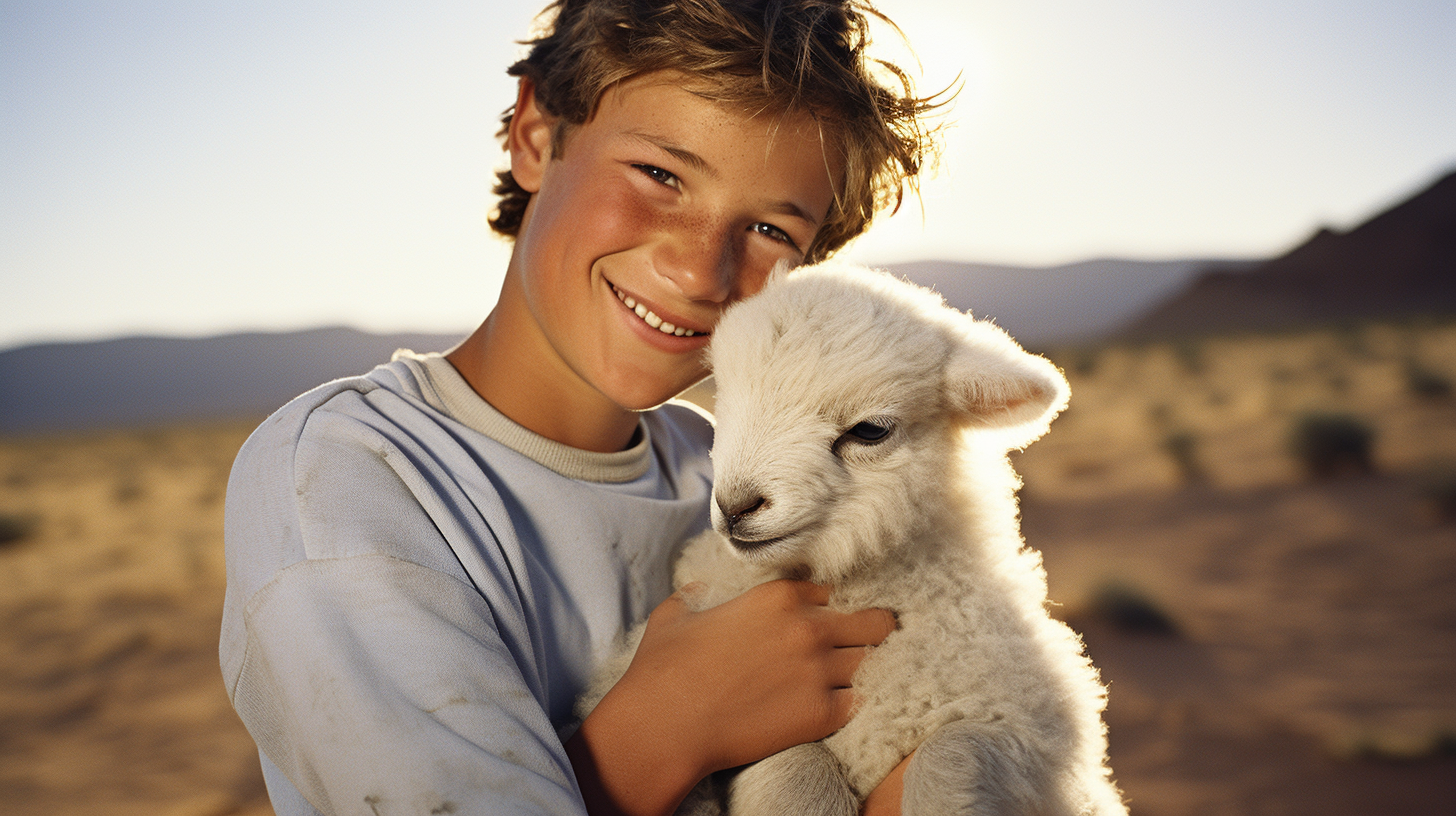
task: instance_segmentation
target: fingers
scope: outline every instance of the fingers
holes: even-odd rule
[[[822,738],[847,723],[857,703],[850,685],[865,656],[897,627],[894,615],[882,608],[845,613],[829,608],[831,587],[801,581],[771,581],[726,602],[697,612],[694,603],[697,587],[685,586],[657,607],[622,683],[640,691],[633,700],[650,700],[663,716],[678,723],[705,752],[704,767],[728,767],[757,759],[795,744]]]
[[[747,594],[762,594],[776,599],[785,608],[801,605],[826,606],[830,601],[831,587],[813,582],[779,579],[765,583],[749,590]]]
[[[852,688],[841,688],[830,691],[828,699],[831,710],[830,714],[831,724],[825,735],[837,731],[850,721],[858,701]]]
[[[831,689],[846,689],[851,687],[853,678],[861,663],[872,652],[872,647],[849,647],[833,649],[825,658],[825,683]]]
[[[834,613],[840,616],[832,630],[831,642],[834,647],[877,646],[898,628],[898,622],[895,615],[888,610],[875,608],[849,613]]]
[[[802,597],[808,602],[820,606],[828,606],[831,594],[831,587],[821,584],[800,581],[795,583],[800,587],[803,593]]]
[[[842,612],[828,608],[832,587],[804,581],[777,580],[753,588],[750,593],[761,593],[760,597],[782,613],[786,613],[800,624],[798,631],[821,648],[842,648],[880,645],[898,627],[898,619],[892,611],[879,608]]]

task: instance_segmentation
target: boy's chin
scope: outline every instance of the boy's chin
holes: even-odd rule
[[[691,380],[683,384],[671,384],[651,389],[632,389],[626,393],[619,393],[614,400],[620,406],[629,411],[639,412],[654,409],[684,394],[707,378],[706,375]]]
[[[688,389],[683,390],[669,394],[656,396],[649,398],[645,397],[626,401],[620,404],[629,411],[636,412],[650,411],[678,397]]]

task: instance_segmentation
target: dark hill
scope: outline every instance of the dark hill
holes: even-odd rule
[[[1456,172],[1452,172],[1419,193],[1345,233],[1324,229],[1288,253],[1243,271],[1214,269],[1205,273],[1180,293],[1131,323],[1121,334],[1137,338],[1214,333],[1235,330],[1276,330],[1376,318],[1390,319],[1456,314]]]
[[[0,433],[122,426],[204,418],[263,416],[302,392],[328,380],[364,372],[389,359],[394,350],[403,346],[419,351],[445,350],[464,335],[404,334],[376,335],[345,328],[326,328],[290,333],[249,333],[200,338],[134,337],[102,342],[41,344],[0,352],[0,381],[6,385],[0,400]]]
[[[1179,289],[1212,264],[1232,268],[1247,266],[1250,262],[1199,260],[1143,261],[1120,259],[1099,259],[1051,267],[1025,267],[942,261],[921,261],[889,265],[891,271],[940,292],[952,306],[995,321],[1024,344],[1042,349],[1056,344],[1093,341],[1114,331]]]

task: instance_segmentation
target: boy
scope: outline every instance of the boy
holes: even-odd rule
[[[916,171],[927,140],[916,119],[926,104],[868,78],[863,54],[865,18],[850,2],[562,0],[551,28],[510,72],[521,80],[503,135],[510,158],[493,227],[516,241],[498,303],[477,332],[444,356],[403,353],[366,376],[329,383],[295,400],[264,423],[240,452],[230,483],[226,530],[229,580],[221,642],[222,669],[235,706],[256,742],[277,813],[669,813],[701,777],[834,732],[850,716],[853,669],[895,626],[887,611],[829,612],[826,587],[777,581],[713,610],[692,614],[670,590],[670,565],[678,544],[708,525],[711,425],[689,406],[663,403],[705,376],[703,352],[721,310],[757,290],[776,263],[818,260],[853,238]],[[572,721],[571,706],[592,668],[626,628],[651,612],[649,629],[630,670],[584,723]]]

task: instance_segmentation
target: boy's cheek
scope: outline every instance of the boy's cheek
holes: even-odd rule
[[[782,260],[795,265],[801,260],[796,253],[773,254],[768,252],[760,251],[744,268],[738,278],[733,300],[738,300],[757,294],[765,285],[775,266]]]
[[[637,245],[651,232],[656,209],[619,183],[582,184],[574,193],[574,199],[579,205],[561,213],[557,227],[561,233],[560,240],[570,241],[598,255],[609,255],[629,249]]]
[[[604,237],[620,250],[635,246],[655,232],[661,218],[658,207],[627,190],[609,189],[603,191],[597,201],[601,203],[595,209],[596,220]]]

